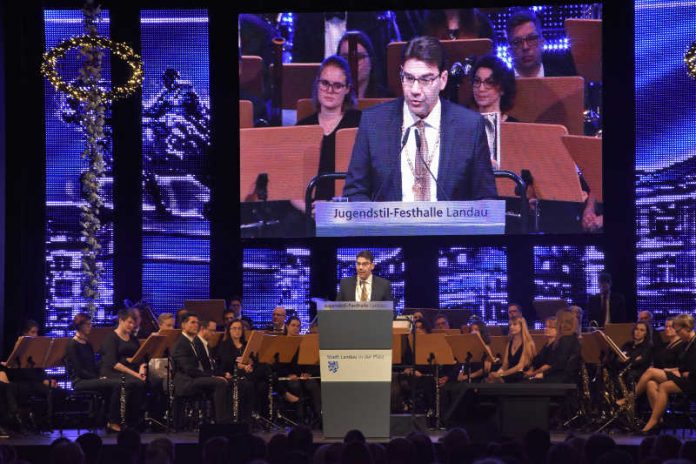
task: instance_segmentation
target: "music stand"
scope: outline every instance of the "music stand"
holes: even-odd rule
[[[248,338],[242,357],[241,364],[249,364],[249,361],[259,357],[259,355],[262,344],[264,334],[263,331],[252,331]]]
[[[471,364],[472,360],[479,360],[482,362],[487,355],[492,362],[495,358],[489,348],[487,347],[478,333],[468,334],[451,335],[445,337],[452,350],[455,359],[466,367],[468,383],[471,383]]]
[[[58,366],[63,365],[66,353],[66,350],[71,338],[67,337],[62,337],[58,338],[52,338],[50,348],[43,363],[45,368],[50,368]]]
[[[168,355],[172,350],[176,342],[181,334],[181,329],[162,329],[156,334],[167,338],[162,348],[161,352],[154,353],[152,357],[153,359],[158,358],[169,357]]]
[[[600,334],[594,339],[598,341],[598,345],[605,355],[611,350],[617,357],[619,361],[623,362],[627,362],[629,359],[625,354],[610,336],[601,331],[596,331],[595,334]]]
[[[302,337],[299,348],[298,361],[298,365],[319,365],[319,343],[318,334],[307,334]]]
[[[260,363],[273,364],[278,362],[283,363],[290,363],[297,352],[303,337],[295,336],[288,336],[264,334],[259,354],[259,359]]]
[[[591,332],[583,335],[580,339],[581,351],[581,356],[585,364],[592,364],[597,365],[601,364],[603,356],[602,349],[603,343],[597,339],[602,337],[598,332]]]
[[[392,365],[398,365],[402,364],[405,347],[403,341],[407,333],[403,333],[399,331],[392,332]]]
[[[454,335],[458,335],[462,332],[458,329],[453,329],[449,328],[451,329],[432,329],[431,332],[432,334],[440,333],[451,336]]]
[[[634,324],[632,323],[610,323],[605,325],[604,329],[604,333],[612,339],[616,344],[620,348],[626,343],[633,340],[633,336],[632,331]],[[646,337],[648,336],[646,333]]]
[[[505,350],[507,349],[508,337],[506,336],[491,336],[490,348],[494,356],[493,363],[496,358],[500,358],[501,363],[504,356]]]
[[[95,353],[99,352],[101,347],[104,340],[108,334],[114,331],[114,327],[93,327],[88,337],[88,341],[92,346]]]
[[[571,45],[570,50],[576,68],[579,74],[589,81],[593,81],[598,82],[602,81],[602,20],[588,19],[573,19],[565,19],[565,26],[569,40]]]
[[[13,350],[6,363],[8,368],[43,368],[46,356],[50,349],[51,341],[51,337],[37,337],[21,336],[17,341]]]
[[[137,364],[146,363],[153,357],[153,354],[158,354],[165,349],[167,338],[164,336],[151,334],[140,346],[134,355],[126,360],[133,365]]]
[[[200,320],[207,320],[216,322],[216,324],[221,325],[224,323],[223,314],[226,309],[225,299],[208,299],[206,300],[184,300],[184,309],[188,312],[192,312],[198,315]]]

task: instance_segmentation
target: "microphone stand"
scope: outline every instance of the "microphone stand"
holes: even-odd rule
[[[415,322],[412,322],[411,327],[411,332],[413,340],[413,348],[411,368],[412,368],[411,381],[411,403],[412,401],[411,420],[412,430],[415,431],[419,429],[417,424],[416,417],[416,365],[416,338],[417,340],[416,326]]]

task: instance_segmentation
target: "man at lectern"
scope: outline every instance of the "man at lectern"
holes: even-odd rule
[[[480,114],[440,98],[440,93],[447,86],[448,74],[444,49],[437,38],[431,37],[418,37],[411,40],[404,49],[400,74],[404,97],[364,110],[356,137],[344,189],[344,196],[353,201],[448,201],[475,200],[498,197],[491,165],[484,120]]]
[[[360,302],[379,301],[393,301],[391,283],[387,280],[372,274],[375,266],[373,254],[368,250],[362,250],[357,254],[356,261],[356,276],[341,279],[336,301],[356,301]]]

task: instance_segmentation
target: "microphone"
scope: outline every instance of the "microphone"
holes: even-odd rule
[[[418,156],[420,160],[426,168],[431,177],[435,181],[436,187],[443,196],[446,201],[450,201],[449,197],[444,190],[440,185],[437,178],[436,178],[428,165],[423,158],[422,154],[420,152],[421,144],[421,140],[420,135],[418,130],[415,131],[416,149],[416,156]]]
[[[398,158],[399,162],[395,162],[385,181],[382,184],[377,191],[372,197],[372,201],[378,201],[375,199],[379,198],[379,195],[384,187],[388,182],[394,174],[394,170],[398,167],[400,168],[400,161],[401,155],[405,147],[409,137],[412,126],[409,126],[404,133],[401,140],[401,146],[398,154]]]
[[[268,197],[268,182],[269,178],[267,173],[260,173],[257,177],[255,185],[255,193],[260,201],[266,201]]]

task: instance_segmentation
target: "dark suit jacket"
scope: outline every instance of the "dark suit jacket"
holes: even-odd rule
[[[610,294],[610,298],[609,302],[611,315],[611,323],[631,322],[627,317],[625,305],[625,299],[623,295],[612,291]],[[599,294],[588,297],[588,321],[594,320],[598,322],[600,326],[604,324],[605,316],[601,307],[601,299]]]
[[[194,338],[197,354],[193,349],[189,340],[182,334],[178,339],[173,349],[172,356],[174,364],[174,385],[178,394],[185,394],[188,387],[194,378],[203,377],[209,377],[213,375],[213,371],[202,369],[201,365],[205,366],[210,364],[200,359],[199,356],[204,353],[204,348],[200,340]]]
[[[391,283],[387,280],[372,274],[372,286],[371,301],[393,301],[393,296],[391,287]],[[354,276],[341,279],[337,296],[335,301],[355,301],[355,295],[358,277]]]
[[[544,53],[542,56],[542,61],[544,68],[545,77],[577,76],[577,72],[569,49],[567,52],[561,53]]]
[[[402,197],[402,187],[399,151],[401,147],[403,112],[403,97],[363,111],[353,150],[343,194],[352,201],[400,201]],[[498,197],[492,171],[483,118],[478,114],[463,107],[441,99],[441,132],[437,195],[437,200],[473,200]]]

